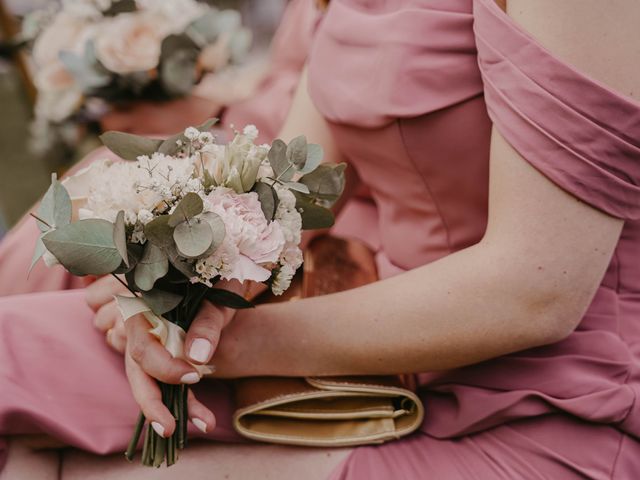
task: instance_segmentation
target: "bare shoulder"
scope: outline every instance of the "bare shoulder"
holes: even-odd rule
[[[640,18],[640,2],[629,0],[614,0],[606,2],[599,0],[564,0],[560,3],[556,0],[498,0],[498,4],[506,4],[506,11],[511,17],[542,44],[560,58],[578,69],[618,91],[633,98],[640,99],[640,30],[637,23]]]

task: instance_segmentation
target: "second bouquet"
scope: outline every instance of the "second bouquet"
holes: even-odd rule
[[[303,229],[327,228],[334,223],[330,208],[344,189],[344,165],[322,164],[322,147],[307,142],[302,135],[288,143],[276,139],[271,145],[256,145],[257,129],[248,125],[227,144],[218,144],[210,131],[212,121],[198,127],[192,127],[165,140],[146,138],[118,132],[108,132],[101,137],[106,146],[124,160],[97,162],[61,182],[54,178],[35,216],[41,233],[34,256],[34,264],[42,255],[47,264],[60,263],[74,275],[114,275],[126,286],[131,295],[116,298],[125,319],[137,314],[143,314],[150,324],[150,331],[174,357],[184,359],[184,337],[204,300],[230,308],[249,308],[253,305],[242,296],[215,286],[222,280],[265,282],[277,296],[288,288],[293,276],[302,263],[301,234]],[[160,384],[163,401],[177,421],[176,431],[169,439],[158,435],[140,414],[126,457],[132,459],[140,438],[144,434],[142,461],[145,465],[173,464],[177,459],[177,450],[185,447],[188,416],[186,386]],[[201,376],[209,372],[206,366],[197,366]]]

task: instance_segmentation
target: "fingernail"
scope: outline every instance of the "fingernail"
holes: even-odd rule
[[[192,422],[198,429],[204,433],[207,433],[207,424],[202,420],[198,418],[194,418],[193,417]]]
[[[208,340],[201,338],[196,338],[192,343],[189,353],[189,357],[193,360],[202,363],[206,362],[211,354],[212,345]]]
[[[200,377],[198,373],[196,372],[191,372],[186,374],[181,377],[180,382],[184,384],[194,384],[200,381]]]
[[[154,430],[159,436],[164,437],[165,428],[159,423],[154,421],[155,422],[151,422],[151,425]]]

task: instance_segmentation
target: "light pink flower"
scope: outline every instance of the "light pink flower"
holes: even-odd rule
[[[36,39],[33,50],[33,57],[36,64],[41,67],[57,62],[61,51],[70,51],[80,55],[84,50],[86,42],[90,39],[94,29],[92,25],[83,19],[62,12],[57,15],[52,22]]]
[[[241,281],[247,280],[264,281],[269,278],[271,269],[279,259],[286,241],[280,225],[276,222],[269,222],[264,216],[257,194],[253,193],[237,194],[230,189],[222,188],[215,188],[207,198],[208,209],[219,215],[225,224],[227,237],[224,241],[229,241],[238,247],[239,257],[229,266],[231,271],[227,278],[235,278]]]
[[[158,66],[161,52],[161,44],[166,34],[166,25],[158,20],[155,16],[138,13],[121,14],[108,21],[101,29],[97,35],[95,44],[97,57],[107,69],[115,73],[124,74],[150,70]]]

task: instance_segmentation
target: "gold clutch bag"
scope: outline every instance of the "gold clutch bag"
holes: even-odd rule
[[[416,394],[404,386],[401,376],[352,376],[348,377],[316,377],[298,378],[270,377],[239,379],[235,385],[237,409],[233,416],[234,427],[241,435],[254,440],[273,443],[323,447],[352,446],[380,443],[398,438],[413,432],[421,425],[424,413],[423,406]],[[328,294],[364,285],[378,280],[373,254],[363,243],[327,236],[315,238],[306,250],[302,279],[288,290],[285,300]]]

